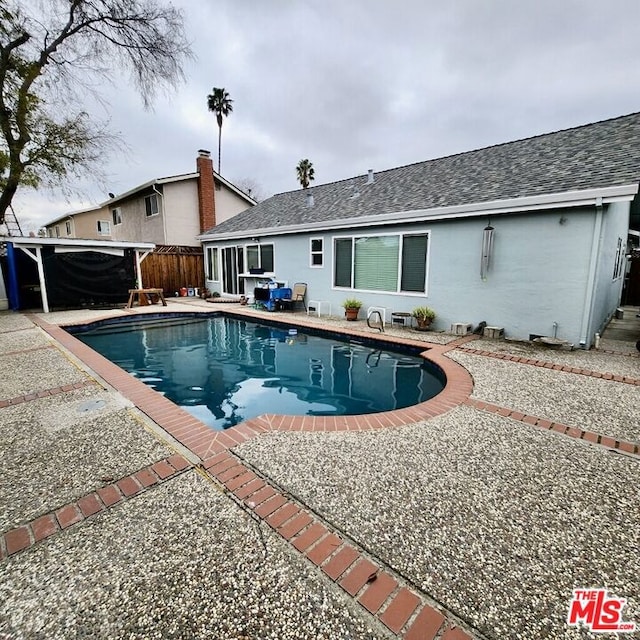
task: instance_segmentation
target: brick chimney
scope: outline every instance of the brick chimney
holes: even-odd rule
[[[212,228],[216,225],[215,201],[215,185],[212,159],[209,151],[201,149],[198,152],[196,163],[198,174],[198,190],[199,210],[200,232],[204,232]]]

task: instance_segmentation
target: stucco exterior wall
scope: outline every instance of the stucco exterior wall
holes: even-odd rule
[[[110,224],[111,235],[98,235],[97,222],[99,220],[111,222],[111,213],[104,207],[100,209],[79,213],[71,215],[71,234],[66,234],[66,219],[61,220],[46,227],[48,236],[64,238],[69,237],[83,239],[113,239],[113,228]],[[59,226],[60,235],[56,236],[55,231],[55,226]]]
[[[215,197],[216,201],[216,224],[223,222],[250,207],[248,202],[224,186],[220,188],[216,185]]]
[[[618,276],[614,279],[614,268],[616,260],[619,239],[622,240],[623,251],[626,255],[627,237],[630,214],[630,202],[621,202],[608,205],[603,212],[603,221],[597,256],[597,266],[595,276],[595,285],[590,320],[583,332],[589,346],[596,332],[600,334],[620,303],[622,292],[626,262],[626,258],[622,258],[621,268]]]
[[[165,240],[163,213],[163,196],[157,195],[159,213],[152,216],[146,217],[145,197],[154,193],[150,190],[141,194],[137,194],[129,199],[117,202],[109,208],[110,220],[112,216],[112,210],[118,206],[121,211],[122,224],[112,226],[112,232],[114,240],[137,242],[152,242],[158,244],[165,244]]]
[[[491,223],[495,230],[493,258],[486,280],[480,278],[480,259],[483,229],[488,218],[472,218],[407,225],[286,236],[274,238],[261,237],[261,243],[274,242],[274,265],[277,278],[288,281],[290,286],[298,280],[308,284],[307,299],[329,300],[334,315],[342,315],[341,302],[348,297],[355,297],[363,301],[362,319],[368,306],[384,307],[390,311],[411,311],[415,306],[428,305],[436,310],[435,330],[448,330],[453,322],[468,322],[475,325],[484,320],[490,325],[504,327],[507,336],[527,340],[532,334],[558,337],[578,345],[585,301],[595,209],[558,210],[492,217]],[[333,288],[333,238],[340,236],[422,231],[429,231],[427,295],[386,293]],[[322,237],[324,241],[324,267],[310,267],[310,237]],[[219,242],[217,246],[252,244],[248,242]],[[207,282],[208,289],[220,291],[220,283]]]
[[[195,179],[180,182],[170,183],[163,185],[164,193],[164,210],[166,218],[166,244],[188,246],[200,246],[200,242],[195,239],[200,232],[198,211],[199,209],[197,187],[197,181]]]

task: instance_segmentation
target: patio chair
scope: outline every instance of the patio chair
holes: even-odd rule
[[[292,290],[291,298],[284,298],[280,300],[280,304],[283,309],[294,311],[297,303],[301,303],[306,311],[307,309],[305,301],[307,287],[307,283],[294,283]]]

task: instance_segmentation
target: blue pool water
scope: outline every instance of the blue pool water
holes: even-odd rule
[[[425,401],[440,392],[444,385],[444,376],[440,369],[417,355],[384,349],[372,343],[366,344],[326,337],[305,331],[262,324],[226,316],[179,318],[135,318],[133,322],[107,322],[87,331],[73,331],[79,339],[213,428],[224,429],[264,413],[292,415],[351,415],[377,412],[406,407]]]

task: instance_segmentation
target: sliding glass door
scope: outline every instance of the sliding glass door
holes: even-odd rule
[[[234,295],[241,293],[243,290],[240,283],[239,274],[244,272],[244,260],[242,247],[232,246],[222,248],[222,275],[223,293]]]

